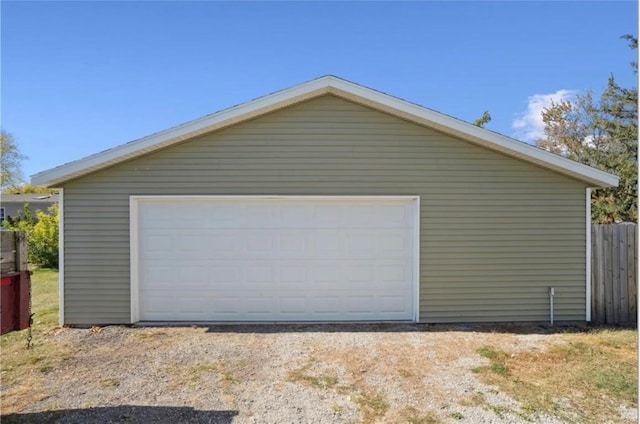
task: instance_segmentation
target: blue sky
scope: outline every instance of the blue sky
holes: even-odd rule
[[[493,118],[486,128],[529,142],[541,132],[540,111],[552,99],[568,98],[589,89],[599,93],[612,73],[623,86],[637,85],[629,64],[636,56],[619,37],[626,33],[637,35],[638,13],[636,1],[572,2],[372,2],[29,2],[3,1],[1,6],[1,121],[3,130],[12,133],[23,153],[30,157],[22,164],[25,177],[225,108],[329,73],[471,122],[488,109]]]

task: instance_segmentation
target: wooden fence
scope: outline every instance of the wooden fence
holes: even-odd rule
[[[0,274],[4,275],[15,272],[19,272],[27,270],[27,247],[26,236],[24,232],[18,232],[1,230],[0,233]]]
[[[630,325],[637,323],[637,296],[638,254],[636,247],[637,228],[635,223],[621,223],[619,224],[593,224],[591,231],[591,288],[592,292],[591,311],[591,317],[594,324]]]

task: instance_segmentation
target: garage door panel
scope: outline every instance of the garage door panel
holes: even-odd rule
[[[177,280],[181,285],[195,288],[205,288],[209,273],[206,265],[193,265],[181,269],[179,273],[179,279]],[[174,280],[175,285],[176,280]]]
[[[279,267],[279,272],[277,280],[279,287],[294,289],[298,288],[308,280],[308,267],[304,264],[284,264]]]
[[[205,313],[209,310],[214,310],[221,314],[237,314],[242,304],[240,297],[236,296],[225,296],[221,294],[207,298],[206,304],[207,308],[202,312]]]
[[[156,253],[161,252],[172,252],[172,237],[169,235],[162,234],[162,231],[154,234],[145,235],[142,240],[141,250],[143,253],[143,258],[152,258],[156,257]]]
[[[273,312],[274,306],[273,297],[253,296],[246,294],[245,308],[241,309],[244,312],[250,316],[253,316],[254,318],[259,315],[267,316]]]
[[[248,231],[244,230],[242,236],[246,242],[245,246],[246,252],[250,255],[254,255],[260,257],[266,257],[268,258],[273,256],[275,244],[275,231],[271,230],[254,229],[253,231]]]
[[[147,281],[155,286],[160,285],[166,285],[169,287],[175,282],[174,271],[174,267],[169,266],[165,261],[149,259],[142,261],[142,265],[140,269],[141,278],[146,281]]]
[[[396,294],[390,291],[387,293],[382,293],[378,294],[379,305],[382,312],[401,312],[407,308],[408,306],[406,297],[399,296]]]
[[[278,310],[283,314],[305,314],[308,310],[307,300],[306,296],[290,296],[284,295],[278,299]]]
[[[199,296],[193,295],[187,296],[182,296],[173,300],[177,306],[177,312],[181,314],[190,314],[193,316],[199,315],[203,315],[207,305],[207,300]]]
[[[214,197],[193,199],[142,198],[138,200],[137,230],[134,236],[138,255],[135,265],[138,270],[139,320],[186,321],[296,321],[385,320],[410,320],[414,318],[415,290],[414,274],[416,236],[415,199],[299,198],[247,198],[221,199]],[[167,225],[166,214],[187,214],[189,221],[180,217],[181,226]]]
[[[238,285],[241,280],[241,270],[236,266],[229,265],[225,264],[226,265],[212,266],[208,267],[207,271],[207,275],[205,279],[206,282],[215,281],[215,285],[217,289],[229,290]],[[207,284],[211,290],[213,284]]]
[[[203,234],[191,234],[183,233],[178,237],[172,238],[171,242],[176,252],[187,259],[192,256],[199,257],[204,257],[208,255],[207,251],[209,247],[209,237]]]
[[[208,237],[209,245],[210,257],[222,258],[235,257],[241,250],[241,245],[242,239],[237,237],[237,231],[229,230],[210,230],[202,229],[201,231],[206,232]]]
[[[343,309],[342,302],[340,298],[334,295],[323,295],[321,294],[316,296],[316,300],[313,306],[313,312],[317,314],[335,314]]]
[[[305,230],[301,229],[285,229],[280,232],[278,243],[279,251],[285,258],[298,258],[310,256],[309,249],[309,236]]]
[[[170,294],[165,291],[160,290],[154,295],[148,295],[143,299],[141,299],[142,307],[144,308],[145,312],[156,317],[155,320],[162,316],[166,316],[175,312],[176,306],[175,302],[170,304],[166,302],[166,297]]]

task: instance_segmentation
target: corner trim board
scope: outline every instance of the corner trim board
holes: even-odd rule
[[[64,189],[60,188],[59,191],[58,207],[59,215],[58,256],[59,263],[58,266],[58,287],[59,315],[58,319],[61,326],[65,324],[65,286],[64,282],[65,278],[65,253],[64,234],[65,234],[64,227]]]
[[[131,307],[130,311],[131,317],[131,323],[135,323],[139,321],[139,282],[138,261],[139,257],[138,250],[138,239],[137,235],[138,231],[138,202],[139,196],[130,196],[130,216],[129,220],[130,234],[130,295]]]
[[[585,219],[586,223],[586,247],[585,262],[586,266],[585,269],[586,274],[585,278],[586,282],[586,305],[585,322],[591,322],[591,303],[592,299],[591,288],[592,284],[591,279],[591,207],[591,188],[586,188],[586,197],[585,201],[586,205],[585,207],[586,217]]]
[[[420,249],[420,238],[421,234],[420,221],[421,212],[420,207],[421,198],[418,195],[415,199],[414,228],[415,226],[414,251],[414,270],[413,281],[415,286],[414,290],[415,294],[414,315],[414,322],[419,323],[420,321],[420,260],[421,256]]]

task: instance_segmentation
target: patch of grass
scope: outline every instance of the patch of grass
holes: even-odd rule
[[[508,371],[506,366],[503,362],[495,361],[489,366],[489,370],[497,374],[504,375],[508,374]]]
[[[333,376],[321,376],[312,383],[320,387],[331,388],[335,386],[338,382],[337,378]]]
[[[36,269],[31,276],[32,288],[32,312],[34,312],[34,325],[44,330],[58,325],[58,271],[53,269]]]
[[[486,401],[485,394],[479,391],[475,391],[475,392],[471,394],[465,398],[461,399],[458,403],[462,406],[476,406],[484,404]]]
[[[494,412],[498,417],[503,418],[504,418],[505,413],[511,412],[512,411],[508,408],[503,406],[495,405],[487,405],[488,409]]]
[[[227,369],[220,369],[219,372],[221,379],[224,383],[230,384],[234,384],[238,382],[234,377],[231,371]]]
[[[45,365],[38,367],[38,371],[42,373],[46,373],[51,371],[54,368],[50,365]]]
[[[194,365],[188,369],[188,375],[187,379],[190,386],[195,387],[201,379],[203,374],[210,373],[217,373],[220,377],[221,381],[226,384],[233,384],[237,382],[232,373],[224,362],[220,361],[215,363],[207,363]]]
[[[412,424],[438,424],[440,421],[432,415],[427,415],[423,416],[413,416],[407,417],[407,423]]]
[[[190,386],[195,386],[201,379],[203,373],[216,372],[218,368],[215,364],[198,364],[197,365],[191,366],[188,370],[188,376],[187,378]]]
[[[300,382],[314,387],[319,388],[331,389],[337,386],[338,382],[337,377],[331,375],[327,375],[315,376],[307,373],[311,365],[307,365],[297,370],[291,371],[288,376],[290,381],[295,382]]]
[[[2,355],[0,370],[2,374],[2,382],[4,386],[2,404],[3,413],[10,413],[19,410],[25,405],[38,400],[43,396],[39,389],[42,385],[44,375],[56,367],[56,365],[69,358],[71,350],[66,343],[53,340],[46,336],[53,330],[58,327],[58,274],[56,270],[46,269],[36,269],[31,276],[31,291],[33,320],[31,349],[26,349],[28,330],[16,331],[0,336],[0,348]]]
[[[362,393],[356,398],[356,402],[360,408],[362,419],[365,423],[375,422],[385,414],[389,407],[389,405],[381,393]]]
[[[318,389],[331,390],[339,394],[353,396],[358,407],[360,414],[361,422],[366,423],[375,422],[385,415],[389,406],[382,393],[378,392],[373,393],[357,383],[349,385],[339,384],[338,378],[332,375],[323,374],[317,376],[309,372],[310,368],[316,361],[312,358],[307,364],[300,368],[289,372],[288,377],[289,381],[301,383]]]
[[[128,336],[134,338],[138,339],[143,340],[153,339],[160,336],[164,336],[168,334],[167,332],[163,330],[157,329],[158,330],[145,331],[147,330],[135,331]]]
[[[334,413],[339,413],[343,411],[344,409],[345,408],[341,405],[334,403],[331,408]]]
[[[451,417],[457,420],[460,420],[464,419],[464,415],[462,413],[455,411],[451,413],[450,412],[450,417]]]
[[[492,360],[496,359],[498,356],[498,352],[494,350],[494,349],[488,346],[483,346],[478,350],[478,354],[482,357]]]
[[[411,371],[404,369],[398,369],[398,373],[401,377],[405,378],[409,378],[414,376],[414,375]]]
[[[496,405],[489,403],[484,392],[476,391],[468,397],[458,402],[461,406],[471,406],[473,407],[482,406],[486,409],[491,411],[500,418],[504,418],[505,413],[511,413],[520,417],[527,421],[531,421],[529,415],[525,412],[516,411],[501,405]],[[460,420],[465,419],[461,412],[453,412],[449,415],[455,419]],[[493,390],[489,390],[489,393],[498,394],[500,391]]]
[[[99,380],[99,385],[102,387],[116,387],[120,385],[121,381],[119,378],[115,378],[111,377],[112,378],[107,378]]]
[[[484,346],[479,349],[478,352],[479,355],[490,360],[491,362],[489,366],[482,366],[473,368],[471,372],[477,373],[481,373],[488,370],[494,373],[501,375],[507,375],[508,371],[507,367],[504,361],[505,354],[497,351],[490,347]]]
[[[433,413],[429,412],[425,414],[419,412],[416,408],[412,407],[407,407],[402,414],[403,418],[403,422],[411,424],[438,424],[440,421]]]
[[[519,352],[511,355],[486,347],[478,351],[479,355],[491,360],[490,366],[473,369],[485,383],[498,386],[502,392],[521,402],[521,410],[512,412],[530,421],[537,414],[549,414],[567,422],[615,422],[620,420],[620,405],[636,408],[638,395],[637,331],[626,329],[602,329],[581,333],[562,334],[562,342],[542,352]],[[505,411],[493,410],[498,416]]]

